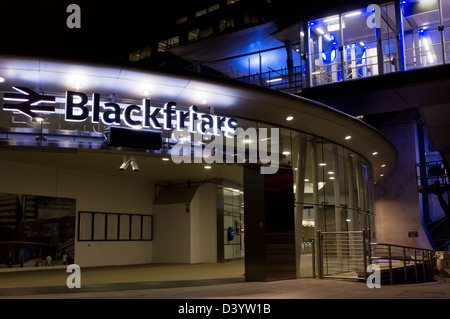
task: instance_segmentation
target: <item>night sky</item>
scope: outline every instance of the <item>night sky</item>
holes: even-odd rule
[[[142,48],[150,43],[153,37],[161,35],[168,26],[173,25],[175,20],[194,8],[213,4],[211,0],[170,1],[138,0],[66,0],[38,1],[2,0],[0,4],[0,24],[2,39],[0,46],[0,54],[14,54],[38,56],[49,56],[73,58],[78,57],[88,57],[93,60],[98,59],[116,59],[120,56],[127,56],[129,52]],[[68,29],[66,21],[70,14],[65,11],[70,3],[78,4],[81,9],[81,29]],[[312,1],[287,0],[271,0],[281,7],[294,1],[296,5],[306,9],[310,6],[319,5]],[[319,7],[323,9],[327,6],[327,2],[332,3],[334,8],[340,2],[354,2],[354,0],[338,1],[322,0]]]
[[[182,6],[167,2],[127,0],[117,1],[106,0],[84,1],[75,1],[35,1],[31,2],[13,1],[1,1],[0,8],[0,27],[2,31],[2,41],[0,53],[65,56],[89,55],[93,57],[112,56],[119,55],[141,45],[150,42],[151,37],[161,31],[161,24],[175,11],[182,11]],[[81,9],[81,29],[68,29],[66,21],[70,14],[66,12],[67,6],[72,3],[77,3]],[[174,10],[167,10],[170,6]]]

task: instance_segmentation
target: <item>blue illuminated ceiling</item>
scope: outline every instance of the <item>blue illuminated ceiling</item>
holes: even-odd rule
[[[259,73],[260,71],[267,72],[271,69],[276,70],[286,67],[286,50],[283,42],[272,35],[279,30],[275,23],[271,22],[265,24],[224,35],[173,48],[168,50],[170,53],[181,57],[192,62],[197,61],[226,75],[233,78]]]

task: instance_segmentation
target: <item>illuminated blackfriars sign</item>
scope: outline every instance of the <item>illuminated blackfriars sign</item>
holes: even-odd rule
[[[198,112],[197,106],[190,106],[188,110],[176,109],[176,102],[167,102],[162,108],[151,106],[150,99],[143,99],[141,105],[132,104],[128,105],[100,101],[100,94],[94,93],[90,102],[86,93],[67,91],[65,97],[65,121],[76,122],[83,122],[89,120],[93,123],[103,123],[108,126],[118,126],[123,123],[132,128],[140,127],[155,130],[170,130],[172,139],[178,141],[171,150],[171,156],[174,163],[200,163],[204,160],[207,164],[216,163],[262,163],[261,174],[273,174],[278,171],[279,163],[279,128],[270,128],[270,136],[267,128],[247,128],[246,130],[239,128],[237,119]],[[5,103],[3,109],[9,111],[18,112],[34,119],[42,117],[41,113],[58,113],[55,107],[42,105],[44,103],[57,103],[56,97],[42,95],[24,87],[13,87],[18,93],[5,93],[4,97]],[[272,148],[269,152],[269,143]],[[19,103],[12,103],[8,101],[14,101]]]
[[[176,110],[176,102],[169,102],[165,104],[163,108],[152,107],[150,99],[144,99],[141,105],[132,104],[125,106],[110,102],[100,103],[100,94],[94,92],[90,103],[88,97],[85,93],[79,92],[67,91],[65,102],[65,120],[75,122],[83,122],[91,118],[91,123],[98,123],[101,121],[106,125],[120,125],[123,121],[127,126],[157,129],[171,130],[175,128],[180,131],[186,129],[191,133],[197,133],[204,134],[207,132],[216,135],[220,135],[222,131],[226,137],[230,137],[234,134],[238,123],[236,119],[202,113],[198,112],[197,106],[190,106],[188,111]],[[19,112],[29,117],[34,118],[38,117],[40,113],[55,113],[55,107],[42,106],[41,103],[55,103],[55,97],[44,96],[27,88],[21,87],[12,87],[20,93],[5,93],[4,97],[5,101],[12,101],[21,102],[15,104],[9,103],[5,103],[3,109],[7,111]]]
[[[107,102],[101,106],[100,99],[100,95],[95,93],[92,96],[92,112],[89,112],[88,103],[88,98],[86,94],[78,92],[66,91],[66,102],[65,119],[68,121],[74,121],[81,122],[87,120],[90,116],[92,123],[97,123],[100,121],[107,125],[118,125],[123,121],[127,125],[132,127],[139,126],[146,128],[170,130],[176,128],[180,130],[188,129],[192,133],[199,133],[203,134],[207,131],[212,131],[214,135],[219,135],[221,131],[227,136],[231,136],[237,127],[237,120],[230,118],[212,115],[208,114],[198,113],[196,106],[191,106],[188,111],[176,110],[176,102],[169,102],[165,104],[163,108],[152,107],[149,99],[144,99],[141,105],[132,104],[127,106],[122,110],[121,106],[117,103]],[[176,121],[172,120],[176,116]]]

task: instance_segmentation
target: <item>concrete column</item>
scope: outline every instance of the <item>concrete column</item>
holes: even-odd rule
[[[305,136],[301,136],[298,141],[298,152],[296,157],[295,168],[297,168],[297,171],[295,171],[295,183],[296,187],[295,196],[295,231],[296,253],[296,270],[297,278],[300,278],[301,269],[300,267],[301,263],[302,245],[302,232],[303,210],[304,193],[305,181],[304,183],[305,175],[306,155],[306,151],[307,141]]]
[[[321,216],[319,216],[319,205],[318,172],[317,149],[317,141],[314,139],[312,139],[311,146],[311,165],[312,173],[313,197],[313,207],[314,219],[315,231],[321,230],[324,231],[324,229],[322,229]],[[317,243],[315,246],[315,257],[316,255],[315,265],[319,265],[319,246]]]
[[[398,55],[399,71],[403,72],[404,71],[406,70],[405,51],[404,38],[403,17],[402,11],[400,6],[400,1],[396,1],[394,2],[395,6],[395,11],[397,26],[397,39]]]
[[[353,169],[356,185],[356,196],[357,194],[356,201],[356,207],[357,211],[355,211],[355,230],[360,230],[360,227],[358,227],[360,219],[360,212],[362,208],[361,189],[361,182],[360,177],[361,175],[359,171],[358,162],[356,156],[353,156],[352,159]]]
[[[333,166],[334,178],[334,194],[335,216],[335,231],[338,232],[343,231],[342,226],[342,216],[341,218],[342,213],[340,199],[340,180],[339,157],[338,148],[335,144],[332,149]],[[342,251],[343,253],[342,237],[339,235],[337,235],[337,241],[336,245],[337,251],[337,259],[338,265],[342,265]]]
[[[348,216],[350,220],[348,224],[348,231],[356,231],[356,225],[355,223],[356,219],[356,215],[355,208],[356,210],[355,201],[355,187],[354,172],[352,156],[349,155],[346,159],[345,163],[346,165],[346,182],[348,186],[348,201],[347,205],[348,209]]]
[[[293,70],[294,66],[292,51],[292,43],[290,40],[286,40],[285,43],[286,52],[287,58],[286,63],[288,71],[288,74],[289,84],[294,84],[294,79],[293,74],[294,74]]]

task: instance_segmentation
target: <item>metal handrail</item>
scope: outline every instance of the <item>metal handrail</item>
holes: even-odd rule
[[[329,270],[332,269],[335,271],[335,266],[342,269],[345,268],[345,271],[358,272],[363,272],[367,278],[366,270],[368,265],[368,260],[371,260],[371,253],[368,245],[370,236],[367,230],[355,231],[344,231],[324,232],[320,230],[316,230],[316,237],[318,257],[318,264],[319,278],[323,279],[325,275],[325,271],[329,276]],[[329,235],[333,236],[344,235],[351,235],[356,236],[351,240],[348,238],[335,238],[327,239]],[[335,244],[341,245],[340,249],[328,246]],[[340,261],[333,259],[340,254],[338,253],[342,253]]]
[[[407,263],[414,262],[414,268],[415,278],[416,284],[418,281],[418,264],[422,264],[424,280],[427,276],[426,269],[425,265],[427,265],[430,278],[434,277],[433,276],[433,261],[435,253],[434,251],[429,249],[406,246],[393,244],[381,243],[370,243],[373,249],[377,249],[381,247],[387,248],[387,255],[380,256],[380,254],[370,257],[372,258],[372,262],[377,261],[379,264],[383,259],[387,259],[389,270],[390,283],[393,284],[394,282],[392,261],[399,261],[403,263],[403,269],[404,273],[405,283],[408,283]],[[414,254],[410,254],[407,258],[406,250],[412,250]],[[393,254],[393,249],[400,249],[400,253]],[[421,253],[422,257],[418,259],[418,253]]]

